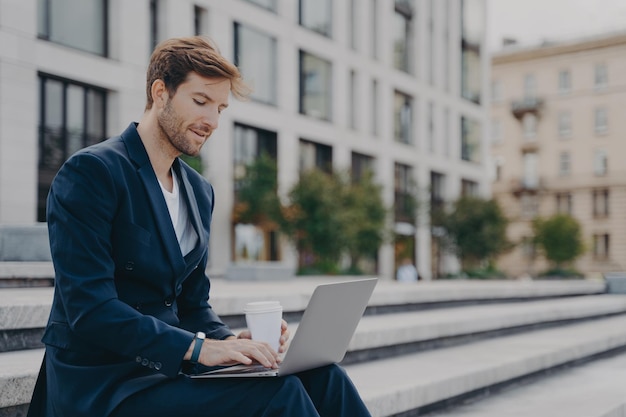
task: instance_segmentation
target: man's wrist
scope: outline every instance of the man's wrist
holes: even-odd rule
[[[203,343],[206,337],[205,333],[201,332],[197,332],[194,338],[194,345],[192,355],[191,354],[190,362],[194,363],[198,362]]]

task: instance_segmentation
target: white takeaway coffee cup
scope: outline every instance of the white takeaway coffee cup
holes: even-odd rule
[[[253,340],[267,342],[274,350],[278,351],[280,343],[282,316],[282,307],[278,301],[260,301],[247,303],[244,310],[247,326],[251,333]]]

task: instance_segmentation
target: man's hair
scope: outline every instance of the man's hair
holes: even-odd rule
[[[245,83],[237,67],[222,56],[214,43],[206,37],[194,36],[195,37],[172,38],[159,43],[152,53],[147,71],[146,90],[147,97],[146,110],[151,109],[153,102],[153,98],[151,94],[151,87],[155,80],[162,79],[168,92],[172,97],[176,92],[178,87],[186,80],[190,72],[194,72],[201,76],[208,77],[227,78],[231,83],[231,92],[237,99],[245,99],[250,91]]]

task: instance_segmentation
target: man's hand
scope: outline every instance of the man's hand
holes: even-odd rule
[[[247,365],[257,362],[268,368],[277,368],[279,361],[278,353],[273,350],[267,343],[250,340],[245,338],[241,339],[233,337],[230,337],[224,340],[217,340],[205,339],[203,343],[198,362],[206,366],[231,365],[239,363]]]

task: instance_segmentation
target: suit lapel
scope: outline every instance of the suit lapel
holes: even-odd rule
[[[136,124],[131,124],[121,136],[127,148],[129,156],[138,167],[137,172],[144,185],[153,214],[155,223],[157,227],[157,232],[160,235],[175,275],[179,276],[185,271],[186,267],[170,217],[168,209],[160,187],[144,146],[136,130]]]

